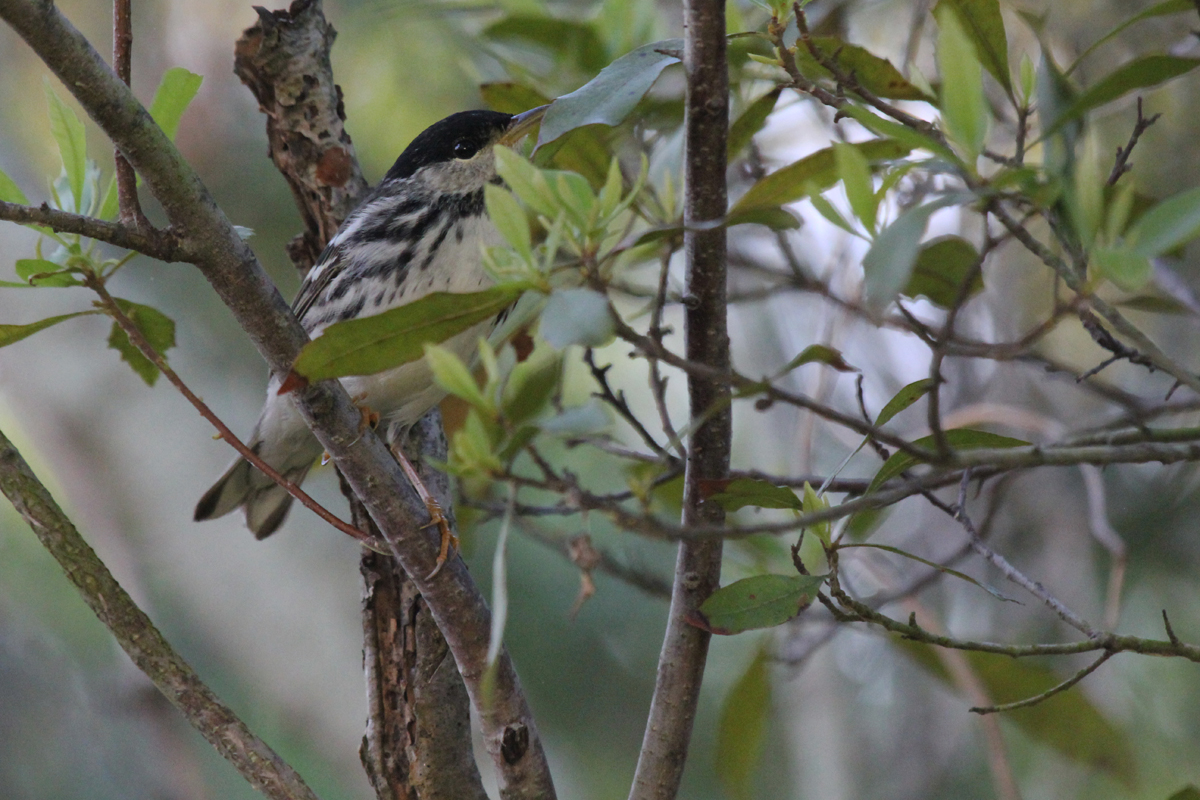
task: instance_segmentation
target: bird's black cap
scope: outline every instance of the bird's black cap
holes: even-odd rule
[[[472,110],[453,114],[427,128],[414,139],[399,157],[387,174],[385,180],[403,179],[410,177],[422,167],[455,159],[469,158],[481,149],[494,141],[508,126],[514,117],[509,114],[485,110]]]

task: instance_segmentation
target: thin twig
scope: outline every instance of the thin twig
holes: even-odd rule
[[[1117,653],[1110,650],[1104,652],[1099,658],[1067,679],[1048,690],[1032,697],[1010,703],[970,708],[970,712],[982,715],[1009,711],[1034,706],[1056,695],[1069,689],[1100,667],[1104,663]]]
[[[123,311],[107,290],[103,282],[94,276],[84,274],[85,285],[99,296],[101,307],[121,328],[135,347],[159,369],[162,373],[193,406],[198,412],[218,430],[220,437],[232,446],[239,454],[302,504],[338,530],[351,536],[367,547],[380,552],[388,552],[367,533],[342,520],[311,497],[296,484],[287,479],[238,438],[220,419],[182,380],[161,355],[145,337],[137,326]]]
[[[140,230],[147,230],[151,227],[140,206],[137,191],[136,172],[118,148],[115,152],[115,169],[119,207],[119,218],[122,223]],[[131,56],[133,39],[131,13],[131,0],[114,0],[113,5],[114,32],[113,37],[113,63],[116,74],[127,86],[131,85]]]
[[[1107,181],[1107,186],[1114,186],[1124,174],[1132,169],[1132,165],[1127,162],[1142,134],[1160,119],[1161,113],[1152,116],[1148,118],[1143,115],[1143,99],[1140,95],[1137,99],[1137,117],[1134,128],[1126,145],[1117,148],[1115,162]]]

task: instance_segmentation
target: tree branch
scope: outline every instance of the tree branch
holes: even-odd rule
[[[113,633],[121,647],[162,693],[250,784],[273,800],[316,800],[316,796],[304,783],[300,776],[263,742],[203,683],[190,666],[177,654],[145,614],[118,583],[38,479],[14,445],[0,431],[0,490],[12,503],[50,554],[54,557],[98,619]]]
[[[429,523],[429,514],[379,436],[359,431],[361,414],[340,383],[329,381],[308,386],[294,395],[298,409],[369,511],[408,574],[414,578],[450,646],[480,716],[485,744],[496,766],[503,798],[553,798],[554,790],[534,721],[508,654],[502,651],[492,674],[491,693],[485,696],[483,682],[490,625],[488,606],[460,558],[452,559],[434,580],[425,580],[437,562],[437,533],[415,536],[407,533]],[[146,111],[85,38],[47,0],[0,0],[0,16],[18,33],[56,75],[135,167],[192,253],[193,260],[275,373],[286,374],[308,337],[245,242],[241,240],[202,182]],[[516,739],[522,747],[505,746]]]
[[[150,229],[138,230],[124,224],[57,210],[44,203],[39,208],[0,201],[0,219],[27,225],[45,226],[59,232],[79,235],[127,249],[166,262],[191,262],[197,257],[173,232]]]
[[[722,225],[703,229],[705,223],[722,218],[727,209],[726,164],[729,92],[723,0],[684,0],[684,68],[686,73],[684,247],[686,265],[685,310],[686,358],[725,374],[731,369],[726,314],[726,231]],[[669,618],[660,656],[655,689],[630,798],[634,800],[670,800],[677,796],[688,750],[711,634],[687,624],[684,618],[719,586],[722,540],[715,538],[705,541],[684,541],[679,546]],[[730,394],[727,381],[688,374],[691,434],[687,450],[682,522],[685,527],[699,523],[718,526],[724,522],[724,511],[717,503],[704,503],[701,482],[726,478],[729,469],[731,437]]]

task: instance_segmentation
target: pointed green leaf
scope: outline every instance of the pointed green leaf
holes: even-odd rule
[[[73,199],[73,205],[71,209],[77,213],[86,213],[88,209],[80,208],[86,174],[86,147],[85,130],[83,124],[73,110],[63,102],[51,88],[47,79],[45,87],[52,136],[56,140]]]
[[[730,212],[730,217],[757,208],[771,208],[802,199],[813,190],[823,191],[831,187],[839,180],[833,146],[811,154],[762,178],[734,204]],[[894,140],[880,139],[851,145],[869,162],[885,161],[903,157],[913,149]]]
[[[857,368],[845,361],[843,354],[835,348],[819,344],[808,346],[788,363],[779,374],[783,375],[807,363],[822,363],[840,372],[858,372]]]
[[[760,224],[777,231],[797,229],[801,227],[801,222],[794,213],[783,207],[774,207],[772,208],[752,208],[727,217],[726,224],[730,227],[743,224]]]
[[[204,78],[181,67],[176,67],[166,70],[157,89],[149,110],[150,115],[172,142],[175,137],[183,114],[197,93]]]
[[[1139,217],[1127,233],[1126,240],[1133,252],[1146,257],[1155,257],[1171,251],[1200,235],[1200,188],[1193,188],[1175,195],[1161,202]]]
[[[897,145],[905,147],[907,152],[920,149],[928,150],[954,164],[962,163],[959,157],[949,148],[931,136],[902,124],[882,117],[865,108],[847,102],[838,112],[852,118],[876,135],[894,141]]]
[[[1132,292],[1141,289],[1151,278],[1153,271],[1149,258],[1139,253],[1123,248],[1096,247],[1091,254],[1091,262],[1098,274],[1111,281],[1123,290]]]
[[[1049,135],[1068,122],[1080,117],[1089,111],[1139,89],[1153,87],[1189,72],[1200,65],[1200,58],[1188,58],[1158,54],[1143,57],[1125,64],[1083,91],[1047,128],[1043,136]]]
[[[29,204],[26,196],[20,188],[7,174],[0,170],[0,201],[25,205]]]
[[[735,511],[748,506],[762,508],[802,510],[803,504],[791,488],[775,485],[760,479],[740,478],[728,482],[719,492],[709,495],[705,500],[718,502],[726,511]]]
[[[879,427],[887,423],[898,414],[912,405],[932,388],[934,384],[933,380],[927,378],[910,383],[901,389],[884,407],[880,412],[875,421],[875,426]]]
[[[99,313],[95,311],[83,311],[52,317],[25,325],[0,324],[0,347],[5,347],[52,326],[69,319],[81,316]]]
[[[937,59],[942,82],[940,106],[947,135],[964,153],[968,164],[973,164],[984,146],[990,114],[983,91],[982,69],[974,48],[961,23],[958,14],[947,8],[939,6]]]
[[[72,273],[65,270],[61,264],[43,259],[20,259],[15,264],[15,270],[18,277],[28,285],[42,287],[53,287],[57,288],[81,285],[81,281]]]
[[[874,54],[862,47],[850,44],[834,36],[813,36],[813,43],[824,55],[835,62],[842,72],[852,75],[863,89],[881,98],[887,99],[935,102],[935,98],[927,94],[904,78],[890,61]],[[814,59],[803,45],[796,52],[797,66],[809,77],[829,77],[830,73]]]
[[[1171,796],[1168,800],[1200,800],[1200,789],[1193,785],[1188,785]]]
[[[332,324],[317,338],[304,347],[292,369],[301,376],[313,381],[349,375],[370,375],[423,357],[424,345],[439,343],[499,314],[517,300],[527,287],[523,285],[506,284],[479,292],[466,294],[432,293],[414,302],[377,315]]]
[[[974,47],[978,60],[1011,96],[1012,92],[1011,77],[1008,59],[1008,48],[1006,34],[998,0],[940,0],[935,15],[944,7],[952,8],[957,15],[964,31]]]
[[[512,82],[489,82],[480,85],[479,90],[483,101],[490,109],[504,113],[515,114],[549,103],[551,101],[538,91],[523,84]]]
[[[577,62],[580,69],[590,75],[602,69],[608,60],[608,54],[594,22],[557,18],[537,13],[515,13],[509,12],[498,21],[486,27],[481,34],[486,38],[507,43],[525,43],[556,54],[561,58],[570,58]]]
[[[688,623],[717,635],[731,635],[754,629],[773,627],[784,623],[798,615],[811,603],[826,576],[795,575],[791,576],[765,574],[740,580],[718,590],[708,597],[701,606],[687,617]]]
[[[974,269],[979,259],[979,254],[971,243],[957,236],[948,236],[936,239],[923,245],[917,255],[911,276],[901,294],[910,297],[926,296],[933,304],[949,309],[956,302],[963,283]],[[983,290],[984,286],[981,272],[976,272],[966,295],[968,298]]]
[[[116,302],[121,309],[131,320],[157,353],[164,356],[166,351],[175,346],[175,322],[160,311],[152,307],[117,298]],[[153,386],[159,376],[159,369],[130,340],[124,330],[114,321],[107,342],[149,386]]]
[[[539,146],[553,141],[573,129],[590,124],[616,125],[623,121],[647,92],[666,67],[680,60],[669,51],[680,51],[683,46],[683,39],[672,39],[641,46],[603,68],[596,77],[579,89],[556,99],[547,111],[541,125],[538,141]]]
[[[615,328],[607,297],[599,292],[588,288],[576,288],[554,291],[540,317],[539,333],[548,344],[559,350],[573,344],[589,347],[601,347],[612,340]]]
[[[876,226],[876,219],[878,200],[875,193],[869,164],[859,149],[844,143],[838,143],[834,145],[836,167],[839,178],[842,182],[851,208],[856,216],[868,231],[874,233]]]
[[[830,505],[827,499],[819,497],[809,482],[805,481],[803,489],[803,511],[806,515],[830,509]],[[831,520],[825,520],[806,530],[811,530],[826,549],[831,545],[832,525]]]
[[[947,444],[954,450],[983,449],[997,449],[1029,446],[1028,442],[984,431],[963,428],[944,431]],[[867,490],[868,495],[888,481],[900,475],[905,471],[921,462],[914,456],[906,452],[900,451],[893,454],[883,465],[872,480]],[[911,444],[921,448],[931,448],[937,445],[935,438],[931,435],[915,441]]]
[[[764,649],[759,651],[744,673],[731,688],[723,704],[717,732],[716,759],[716,773],[725,790],[733,800],[753,800],[753,780],[762,760],[771,705],[771,688],[768,667],[770,654]]]
[[[727,149],[727,159],[731,161],[738,156],[743,149],[749,145],[754,135],[762,129],[773,110],[782,91],[782,87],[777,87],[751,103],[745,110],[732,124],[729,129]]]
[[[489,409],[491,404],[485,399],[471,371],[456,354],[445,348],[433,344],[425,345],[425,358],[431,369],[438,385],[448,393],[464,400],[473,407],[483,410]]]
[[[956,202],[954,198],[947,197],[906,211],[877,235],[870,249],[863,259],[864,279],[867,303],[874,309],[878,311],[886,307],[909,282],[929,218],[938,210]]]
[[[514,368],[504,389],[502,404],[505,420],[511,425],[516,426],[536,416],[546,409],[559,386],[562,372],[562,359],[556,355],[545,357],[535,351],[534,355]]]
[[[485,186],[485,200],[488,216],[502,237],[527,261],[532,260],[532,245],[530,227],[524,210],[509,191],[501,187],[489,184]]]
[[[1196,8],[1194,0],[1165,0],[1133,16],[1116,27],[1110,30],[1078,56],[1073,64],[1066,70],[1066,74],[1070,75],[1084,59],[1101,46],[1117,36],[1130,26],[1142,20],[1154,17],[1186,12],[1195,14]]]

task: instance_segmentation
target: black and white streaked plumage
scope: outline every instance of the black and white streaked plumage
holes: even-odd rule
[[[482,265],[481,248],[503,242],[485,213],[484,187],[497,179],[492,146],[502,139],[510,141],[526,128],[529,118],[484,110],[457,113],[431,126],[413,140],[379,184],[343,224],[304,281],[292,309],[312,337],[334,322],[377,314],[411,302],[433,292],[470,293],[491,283]],[[240,457],[199,501],[194,514],[197,521],[218,517],[243,507],[247,525],[259,540],[276,531],[286,516],[293,497]],[[300,484],[323,449],[298,412],[290,394],[278,395],[281,377],[273,376],[268,387],[267,400],[248,445],[265,461],[294,483]],[[402,429],[414,423],[444,397],[423,359],[376,375],[346,378],[341,381],[355,400],[380,414],[382,422]],[[488,335],[496,323],[490,320],[450,338],[444,345],[469,362],[480,335]]]

